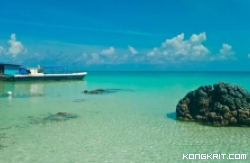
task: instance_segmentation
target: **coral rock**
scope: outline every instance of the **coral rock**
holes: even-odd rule
[[[236,126],[234,125],[242,126],[242,125],[246,126],[250,126],[250,94],[247,90],[240,86],[233,84],[222,82],[218,82],[213,85],[213,87],[210,85],[202,86],[197,89],[193,91],[188,92],[184,98],[180,100],[176,107],[176,114],[177,118],[181,118],[189,120],[195,120],[216,126]]]

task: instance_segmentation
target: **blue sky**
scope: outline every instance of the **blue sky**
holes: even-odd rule
[[[134,1],[112,0],[101,1],[93,0],[89,1],[77,0],[61,0],[60,2],[55,0],[39,0],[35,1],[25,0],[1,0],[0,5],[0,62],[11,62],[23,64],[27,66],[46,65],[60,65],[77,66],[85,70],[97,70],[162,71],[249,71],[250,53],[250,22],[248,21],[250,16],[250,1],[246,0],[223,0],[219,1],[213,0],[178,0],[172,1],[164,0],[148,1],[138,0]]]

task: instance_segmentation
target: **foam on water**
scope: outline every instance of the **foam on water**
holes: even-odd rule
[[[220,74],[206,73],[96,73],[90,72],[85,81],[61,82],[0,83],[0,95],[9,91],[20,95],[12,98],[6,97],[0,98],[0,157],[1,163],[30,163],[39,162],[43,163],[94,162],[127,162],[142,162],[146,163],[159,162],[193,162],[189,160],[182,160],[182,154],[202,153],[207,154],[213,153],[224,154],[234,153],[247,154],[247,160],[237,160],[237,162],[249,162],[249,150],[250,132],[248,128],[232,127],[210,127],[191,122],[175,121],[175,107],[179,99],[185,96],[187,92],[205,84],[212,84],[222,80],[239,84],[249,90],[250,74],[224,73]],[[43,121],[43,118],[58,112],[67,112],[77,115],[77,118],[61,121]],[[98,88],[109,89],[122,89],[113,93],[97,95],[84,94],[83,90],[93,90]],[[192,160],[195,162],[228,162],[228,160]],[[27,98],[21,98],[22,94],[31,95]],[[43,96],[35,96],[40,93]]]

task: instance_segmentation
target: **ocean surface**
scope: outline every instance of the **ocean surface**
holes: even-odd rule
[[[242,127],[211,127],[192,122],[177,121],[175,117],[175,108],[178,101],[190,91],[196,89],[201,85],[212,84],[222,81],[238,84],[250,91],[250,73],[244,72],[89,72],[84,81],[24,82],[0,82],[0,163],[7,163],[113,163],[165,163],[194,162],[250,162],[250,128]],[[193,160],[183,159],[183,154],[226,154],[225,159]],[[66,112],[78,116],[67,120],[53,121],[43,119],[59,112]],[[83,94],[84,90],[100,89],[115,89],[115,91],[105,94]],[[247,154],[246,160],[227,160],[228,154]],[[7,90],[13,92],[12,98],[6,95]]]

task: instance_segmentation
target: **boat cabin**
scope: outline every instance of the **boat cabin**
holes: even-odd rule
[[[9,75],[19,74],[19,69],[21,65],[15,64],[10,64],[0,63],[0,74],[4,74]]]
[[[26,68],[26,71],[30,72],[28,73],[31,74],[39,74],[43,73],[43,69],[39,67],[40,68]]]
[[[33,68],[29,68],[21,67],[21,65],[15,64],[10,64],[0,63],[0,75],[12,75],[19,74],[23,75],[34,74],[38,74],[43,73],[43,67]]]

